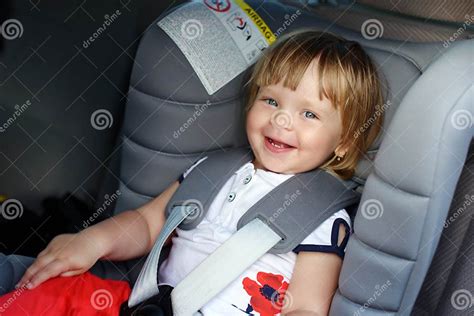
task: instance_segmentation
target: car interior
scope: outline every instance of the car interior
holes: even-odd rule
[[[35,257],[58,234],[76,232],[121,212],[137,208],[158,195],[196,161],[209,153],[248,145],[243,121],[244,87],[252,67],[233,74],[231,81],[220,82],[211,94],[181,45],[170,36],[170,31],[183,32],[177,18],[198,20],[203,35],[211,35],[213,24],[196,13],[207,5],[224,6],[244,2],[265,22],[275,37],[304,27],[333,33],[361,44],[374,61],[382,78],[386,101],[382,108],[385,116],[382,133],[358,165],[353,180],[362,196],[359,206],[351,213],[354,231],[349,239],[336,293],[331,304],[330,315],[472,315],[474,311],[474,228],[472,221],[474,198],[473,156],[474,76],[474,3],[468,0],[433,1],[313,0],[206,0],[184,1],[109,0],[99,1],[3,0],[0,7],[0,252]],[[127,280],[133,286],[146,257],[127,261],[123,270],[106,261],[96,266],[111,278]],[[200,60],[213,60],[217,48],[234,44],[225,42],[199,47]],[[169,16],[168,31],[158,23]],[[214,71],[228,71],[218,64]]]

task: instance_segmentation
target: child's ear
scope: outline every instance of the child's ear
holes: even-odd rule
[[[344,144],[340,144],[335,150],[335,155],[342,158],[343,157],[345,156],[348,150],[349,146],[349,145]]]

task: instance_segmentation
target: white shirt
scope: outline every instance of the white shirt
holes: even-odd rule
[[[223,186],[211,204],[207,213],[199,225],[191,230],[176,229],[177,236],[172,238],[172,246],[168,258],[164,260],[159,270],[159,276],[160,284],[168,284],[174,287],[190,272],[200,263],[236,232],[237,223],[241,216],[255,203],[275,187],[294,175],[292,174],[281,174],[259,169],[255,170],[254,165],[249,161],[236,171]],[[291,252],[283,254],[265,254],[247,270],[204,306],[200,310],[202,314],[207,316],[222,315],[279,315],[282,306],[270,300],[280,297],[280,302],[290,282],[297,254],[298,250],[313,251],[334,252],[343,257],[350,229],[350,219],[348,213],[343,209],[334,214],[312,232],[308,232],[308,236]],[[346,227],[346,240],[338,247],[337,240],[340,222]],[[185,172],[180,179],[184,178],[200,163],[208,157],[205,157],[198,161]]]

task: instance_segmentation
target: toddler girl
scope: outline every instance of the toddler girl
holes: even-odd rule
[[[374,64],[359,44],[328,33],[305,29],[284,36],[266,50],[254,67],[251,78],[246,85],[248,89],[245,111],[246,131],[253,158],[245,162],[227,181],[213,201],[205,217],[197,227],[191,230],[176,229],[169,256],[159,268],[160,285],[175,286],[202,261],[235,232],[238,220],[251,206],[275,187],[296,174],[317,168],[321,168],[342,179],[350,179],[359,160],[376,138],[381,128],[383,117],[374,113],[383,103],[380,81]],[[200,309],[203,315],[275,315],[282,314],[327,315],[335,292],[345,250],[351,230],[350,218],[346,210],[340,209],[313,231],[291,252],[283,254],[265,254],[224,290]],[[180,178],[153,200],[135,210],[127,211],[75,234],[57,236],[29,268],[19,282],[19,286],[26,284],[32,289],[48,279],[57,276],[73,276],[87,271],[98,259],[123,260],[145,255],[150,251],[165,221],[165,207],[182,180],[191,172],[198,172],[199,166],[207,157],[203,157],[192,165]]]

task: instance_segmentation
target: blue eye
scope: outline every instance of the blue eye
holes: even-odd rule
[[[270,98],[263,99],[265,100],[263,101],[267,102],[267,104],[271,105],[276,106],[278,105],[276,101],[274,99]],[[268,102],[267,101],[273,102],[273,104]]]
[[[317,117],[315,114],[309,111],[305,111],[305,117],[307,118],[316,119]],[[308,114],[310,115],[307,115]]]

